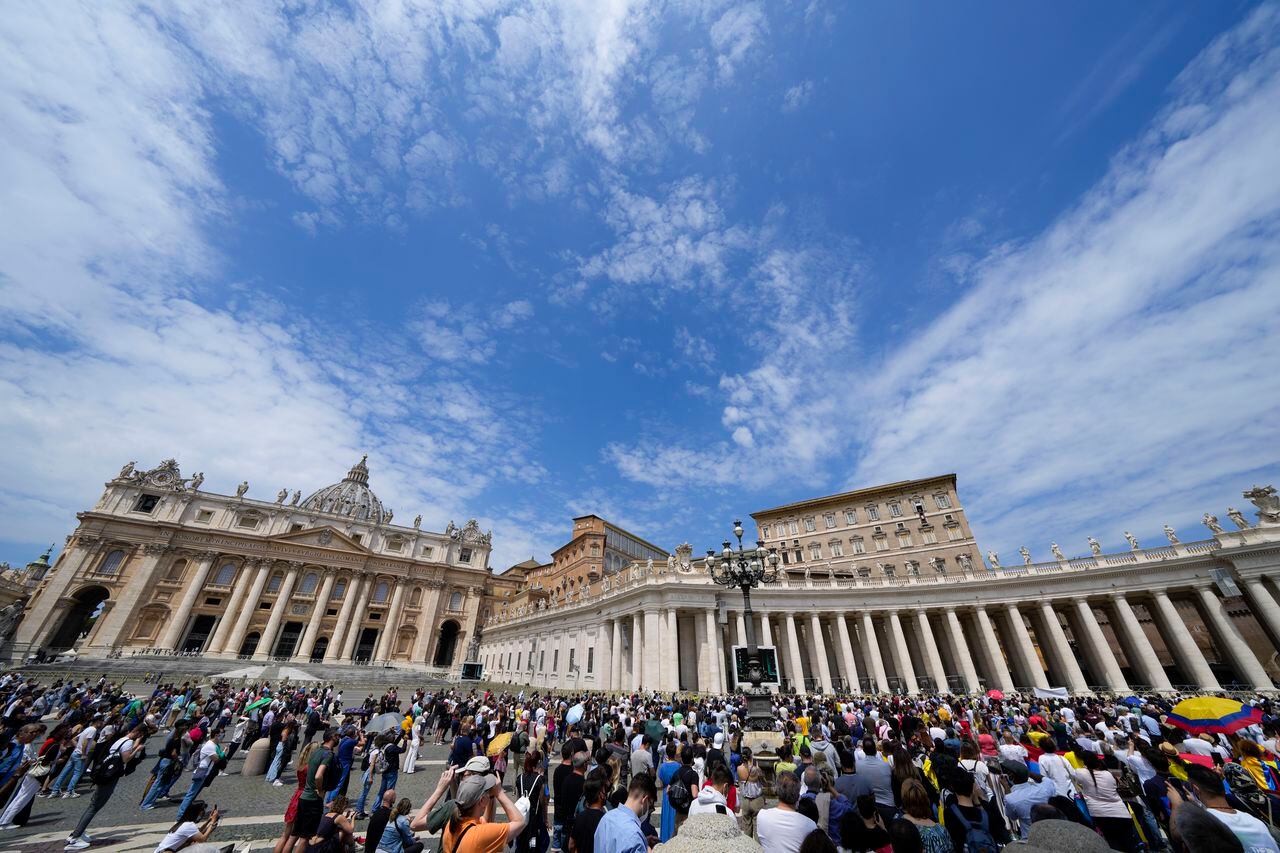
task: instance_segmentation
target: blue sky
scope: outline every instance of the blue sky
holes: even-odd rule
[[[253,497],[329,484],[368,451],[374,487],[401,519],[422,512],[429,527],[475,516],[495,531],[496,563],[549,555],[575,515],[595,511],[665,546],[719,542],[734,517],[791,499],[954,470],[983,548],[1084,551],[1086,534],[1121,547],[1125,528],[1154,541],[1165,522],[1198,539],[1200,514],[1240,504],[1240,490],[1280,475],[1280,240],[1280,8],[1273,4],[856,4],[715,0],[451,3],[258,4],[212,11],[204,4],[12,4],[0,27],[0,558],[22,563],[65,534],[125,460],[149,466],[170,455],[223,493],[248,478]]]

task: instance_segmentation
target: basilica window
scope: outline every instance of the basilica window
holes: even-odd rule
[[[461,592],[453,592],[450,598],[449,607],[450,611],[458,611],[462,610],[463,602],[463,597]]]
[[[97,570],[97,574],[109,575],[113,575],[117,573],[126,556],[125,551],[121,550],[113,550],[106,556],[100,564]]]
[[[951,507],[951,502],[949,496],[945,493],[939,493],[934,495],[934,500],[935,504],[938,509],[946,509]]]
[[[856,524],[856,514],[855,510],[849,509],[844,511],[845,519],[847,525],[852,525]]]
[[[235,578],[237,567],[234,563],[225,563],[219,569],[214,580],[215,585],[226,586],[230,586]]]
[[[187,562],[185,559],[180,559],[173,562],[166,573],[166,580],[175,581],[180,580],[186,568]]]
[[[278,593],[282,585],[283,576],[277,572],[269,579],[266,590],[267,593]]]
[[[303,578],[299,591],[300,595],[313,595],[318,587],[319,579],[319,575],[313,572],[309,572]]]
[[[389,587],[388,583],[384,581],[380,581],[375,587],[372,599],[374,603],[385,603],[388,596]]]
[[[410,598],[410,606],[415,607],[420,606],[422,597],[422,592],[421,588],[415,587]]]
[[[200,524],[207,524],[211,522],[214,514],[212,510],[199,510],[194,518],[194,522]]]
[[[359,533],[354,533],[351,538],[354,542],[358,544],[362,541],[363,534]]]
[[[343,598],[347,587],[347,580],[341,579],[336,581],[332,590],[331,597],[332,600],[339,600]]]
[[[465,563],[470,563],[472,559],[472,548],[461,548],[459,555],[459,561]]]
[[[387,541],[387,551],[398,553],[401,552],[404,546],[404,541],[398,537],[393,537]]]
[[[433,547],[429,544],[423,546],[421,555],[425,558],[430,558],[433,553]]]
[[[879,515],[878,506],[871,505],[866,508],[867,517],[869,521],[874,521],[879,520]]]
[[[133,510],[135,512],[144,513],[149,514],[153,512],[160,502],[160,497],[156,495],[146,494],[141,494],[138,499]]]
[[[816,521],[814,517],[805,517],[804,522],[806,532],[814,532],[816,528]]]
[[[834,513],[828,513],[824,515],[824,520],[826,529],[833,529],[836,525],[836,518]]]

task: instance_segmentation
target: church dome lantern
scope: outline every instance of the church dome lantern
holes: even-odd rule
[[[390,513],[368,486],[369,472],[367,465],[367,453],[349,471],[342,481],[322,488],[307,497],[300,505],[301,509],[345,517],[380,525],[390,519]]]

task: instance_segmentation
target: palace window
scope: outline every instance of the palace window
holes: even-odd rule
[[[303,579],[299,591],[300,595],[313,595],[318,587],[319,579],[319,575],[313,572],[308,572]]]
[[[333,587],[331,595],[331,600],[341,600],[344,596],[347,585],[347,580],[341,579],[336,581]]]
[[[898,543],[899,547],[904,548],[911,547],[913,543],[910,534],[905,532],[898,532]]]
[[[901,517],[902,513],[901,504],[895,501],[888,504],[890,512],[890,516],[896,518]]]
[[[233,582],[237,572],[237,566],[233,563],[225,563],[219,569],[214,580],[215,585],[226,586],[230,586]]]
[[[951,502],[949,496],[944,493],[934,494],[935,505],[939,509],[946,509],[951,507]]]
[[[836,525],[836,518],[834,513],[828,513],[824,515],[824,520],[826,529],[833,529]]]
[[[761,525],[761,539],[768,539],[770,535],[770,529],[769,525]]]
[[[194,523],[207,524],[211,522],[214,514],[212,510],[198,510],[194,519]]]
[[[812,543],[809,547],[811,560],[821,560],[821,546],[816,543]]]
[[[461,548],[459,556],[459,561],[465,563],[470,563],[472,559],[472,548]]]
[[[463,604],[463,597],[461,592],[453,592],[450,598],[449,607],[450,611],[458,611],[462,610]]]
[[[876,546],[876,551],[887,551],[890,547],[887,539],[883,536],[879,536],[875,538]]]
[[[829,544],[830,549],[833,557],[843,557],[843,548],[840,540],[832,540]]]
[[[816,521],[814,517],[805,517],[804,522],[806,532],[814,532],[816,529]]]
[[[856,514],[855,510],[849,509],[844,511],[845,519],[847,525],[853,525],[857,523]]]
[[[383,603],[387,600],[389,589],[388,583],[384,581],[380,581],[375,587],[372,599],[374,603]]]
[[[866,509],[868,520],[873,521],[879,520],[879,514],[878,507],[874,505],[869,505]]]
[[[896,530],[901,531],[906,529],[905,522],[896,522]]]
[[[145,513],[149,514],[153,512],[160,502],[160,497],[156,495],[146,494],[141,494],[138,499],[133,511],[141,513]]]
[[[782,565],[789,565],[790,563],[789,554],[786,550],[782,550],[781,552]]]
[[[788,524],[789,529],[789,533],[794,536],[799,534],[798,525],[796,521],[790,521]]]
[[[870,568],[865,567],[859,567],[855,570],[859,578],[869,578],[871,574]]]
[[[795,548],[793,554],[796,563],[803,563],[803,553],[801,548]]]
[[[923,542],[927,544],[933,544],[937,542],[934,530],[931,528],[922,531]]]
[[[855,537],[851,540],[852,552],[854,554],[861,554],[865,553],[865,545],[862,537]]]
[[[278,593],[281,587],[283,578],[281,574],[278,573],[271,576],[268,582],[266,590],[267,593]]]
[[[959,541],[962,537],[961,529],[958,527],[949,527],[947,531],[949,541]]]

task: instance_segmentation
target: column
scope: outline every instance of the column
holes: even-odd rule
[[[794,618],[791,613],[787,613],[784,617],[786,636],[788,644],[790,679],[797,693],[807,693],[806,681],[803,668],[797,632]]]
[[[363,579],[359,599],[356,603],[347,623],[339,659],[344,663],[352,661],[367,614],[368,603],[377,581],[376,577],[371,576]]]
[[[224,654],[237,655],[244,641],[250,622],[256,611],[263,591],[274,565],[271,561],[264,560],[259,562],[257,572],[245,598],[242,602],[233,627],[227,637],[224,645],[221,650]],[[246,562],[245,573],[249,570],[250,563]]]
[[[662,689],[659,676],[662,669],[659,665],[658,650],[663,647],[660,642],[659,615],[658,611],[647,609],[644,613],[644,635],[646,643],[653,643],[653,648],[643,656],[644,666],[644,680],[640,682],[649,690],[655,690]]]
[[[839,613],[834,617],[837,630],[837,639],[839,643],[844,672],[848,691],[855,694],[860,692],[860,680],[850,632],[844,615]]]
[[[67,591],[85,568],[98,558],[103,545],[95,536],[77,535],[71,546],[55,562],[55,568],[47,574],[42,593],[32,599],[23,619],[19,623],[14,636],[13,661],[25,659],[25,653],[43,647],[59,628],[67,606]]]
[[[291,562],[275,600],[275,603],[270,612],[268,622],[252,659],[259,661],[266,660],[272,656],[274,647],[282,620],[288,609],[288,603],[301,568],[301,563]]]
[[[635,612],[632,617],[631,650],[631,662],[630,679],[634,686],[638,687],[643,686],[643,669],[642,648],[643,616],[642,612]]]
[[[975,616],[986,653],[991,665],[996,687],[1008,693],[1014,689],[1013,679],[1000,648],[999,642],[989,616],[984,607],[978,606],[975,612]]]
[[[863,646],[871,658],[876,690],[881,693],[888,693],[889,689],[882,655],[880,650],[873,620],[869,611],[864,610],[862,614],[862,640]]]
[[[1223,644],[1224,650],[1231,659],[1236,672],[1256,690],[1270,691],[1275,689],[1274,685],[1256,656],[1231,621],[1222,604],[1212,587],[1208,585],[1197,587],[1199,597],[1209,621]]]
[[[1084,634],[1091,649],[1102,670],[1100,674],[1107,688],[1116,693],[1128,693],[1129,689],[1116,660],[1096,619],[1092,607],[1086,599],[1080,599],[1075,603]]]
[[[662,670],[660,679],[663,691],[672,692],[679,689],[680,671],[679,667],[680,661],[678,621],[678,612],[672,608],[668,608],[664,611],[661,632],[668,653],[663,656],[661,663]]]
[[[234,625],[244,605],[245,599],[256,575],[254,569],[258,561],[246,561],[237,574],[233,584],[231,595],[216,626],[213,634],[207,646],[207,653],[218,654],[222,652]]]
[[[1067,687],[1071,693],[1077,695],[1089,692],[1087,683],[1077,660],[1070,647],[1059,620],[1054,603],[1046,600],[1039,604],[1046,634],[1040,639],[1051,649],[1055,664],[1063,674],[1067,681]]]
[[[1162,636],[1176,655],[1186,677],[1192,679],[1198,689],[1210,692],[1221,691],[1221,686],[1196,642],[1187,630],[1184,620],[1178,614],[1175,606],[1164,590],[1155,590],[1153,594],[1155,605],[1155,613]]]
[[[614,618],[612,624],[611,668],[609,686],[610,690],[621,690],[623,683],[622,660],[622,622],[621,618]]]
[[[774,645],[769,617],[767,614],[761,614],[761,637],[759,644],[765,646],[770,646]]]
[[[925,656],[926,665],[935,684],[935,692],[949,692],[949,686],[937,643],[926,612],[923,608],[916,612],[918,627]]]
[[[336,574],[331,571],[326,572],[319,591],[314,601],[312,614],[294,659],[305,661],[310,659],[323,620],[336,578]]]
[[[463,632],[455,645],[454,654],[454,660],[448,662],[449,667],[453,665],[455,661],[460,664],[467,661],[467,652],[473,639],[477,634],[481,606],[481,587],[470,587],[463,590],[464,596],[463,606],[467,614],[464,625]]]
[[[919,693],[912,662],[898,611],[890,609],[889,616],[890,640],[894,645],[902,671],[900,675],[905,682],[906,690],[908,695],[915,695]]]
[[[1271,593],[1266,587],[1262,577],[1243,579],[1243,584],[1247,592],[1252,608],[1262,624],[1268,629],[1275,642],[1280,643],[1280,607]]]
[[[819,616],[816,612],[810,612],[810,633],[812,637],[811,647],[817,663],[819,686],[821,692],[828,695],[834,693],[823,630]]]
[[[737,644],[746,647],[747,641],[745,615],[743,611],[738,611],[736,614]]]
[[[612,620],[605,620],[601,626],[599,636],[599,655],[594,682],[596,690],[611,690],[610,684],[612,659]]]
[[[129,578],[119,586],[107,601],[108,610],[99,618],[97,626],[89,639],[89,647],[94,648],[109,649],[120,645],[122,634],[133,625],[133,617],[139,607],[149,598],[155,574],[163,557],[170,549],[166,545],[150,544],[142,547],[143,557],[128,559],[125,565],[132,564]]]
[[[414,664],[425,665],[429,648],[434,634],[437,622],[436,615],[440,601],[443,585],[437,582],[428,584],[428,591],[419,614],[417,629],[418,633],[412,656]],[[512,656],[512,667],[515,661]],[[508,668],[509,673],[514,671]]]
[[[403,581],[397,581],[394,588],[390,605],[386,615],[387,620],[373,659],[380,661],[389,661],[392,656],[402,614],[405,585]]]
[[[1134,651],[1135,661],[1140,674],[1151,688],[1158,692],[1173,692],[1173,688],[1149,640],[1135,614],[1123,594],[1115,593],[1112,597],[1119,625],[1126,637],[1128,647]]]
[[[202,591],[210,571],[218,555],[214,552],[206,552],[199,555],[195,571],[190,577],[180,603],[174,612],[170,614],[170,621],[160,642],[161,649],[176,649],[182,638],[196,601]]]
[[[1009,603],[1006,608],[1013,633],[1013,643],[1016,653],[1022,660],[1023,665],[1031,679],[1031,686],[1045,688],[1049,686],[1046,676],[1026,627],[1025,622],[1016,604]]]
[[[964,679],[967,691],[971,693],[978,693],[981,689],[981,685],[963,630],[961,623],[954,607],[946,607],[945,612],[954,653]]]
[[[708,683],[700,688],[707,692],[723,692],[723,682],[721,678],[721,657],[719,647],[719,634],[716,622],[717,612],[713,607],[705,610],[704,619],[706,638],[706,650]]]

